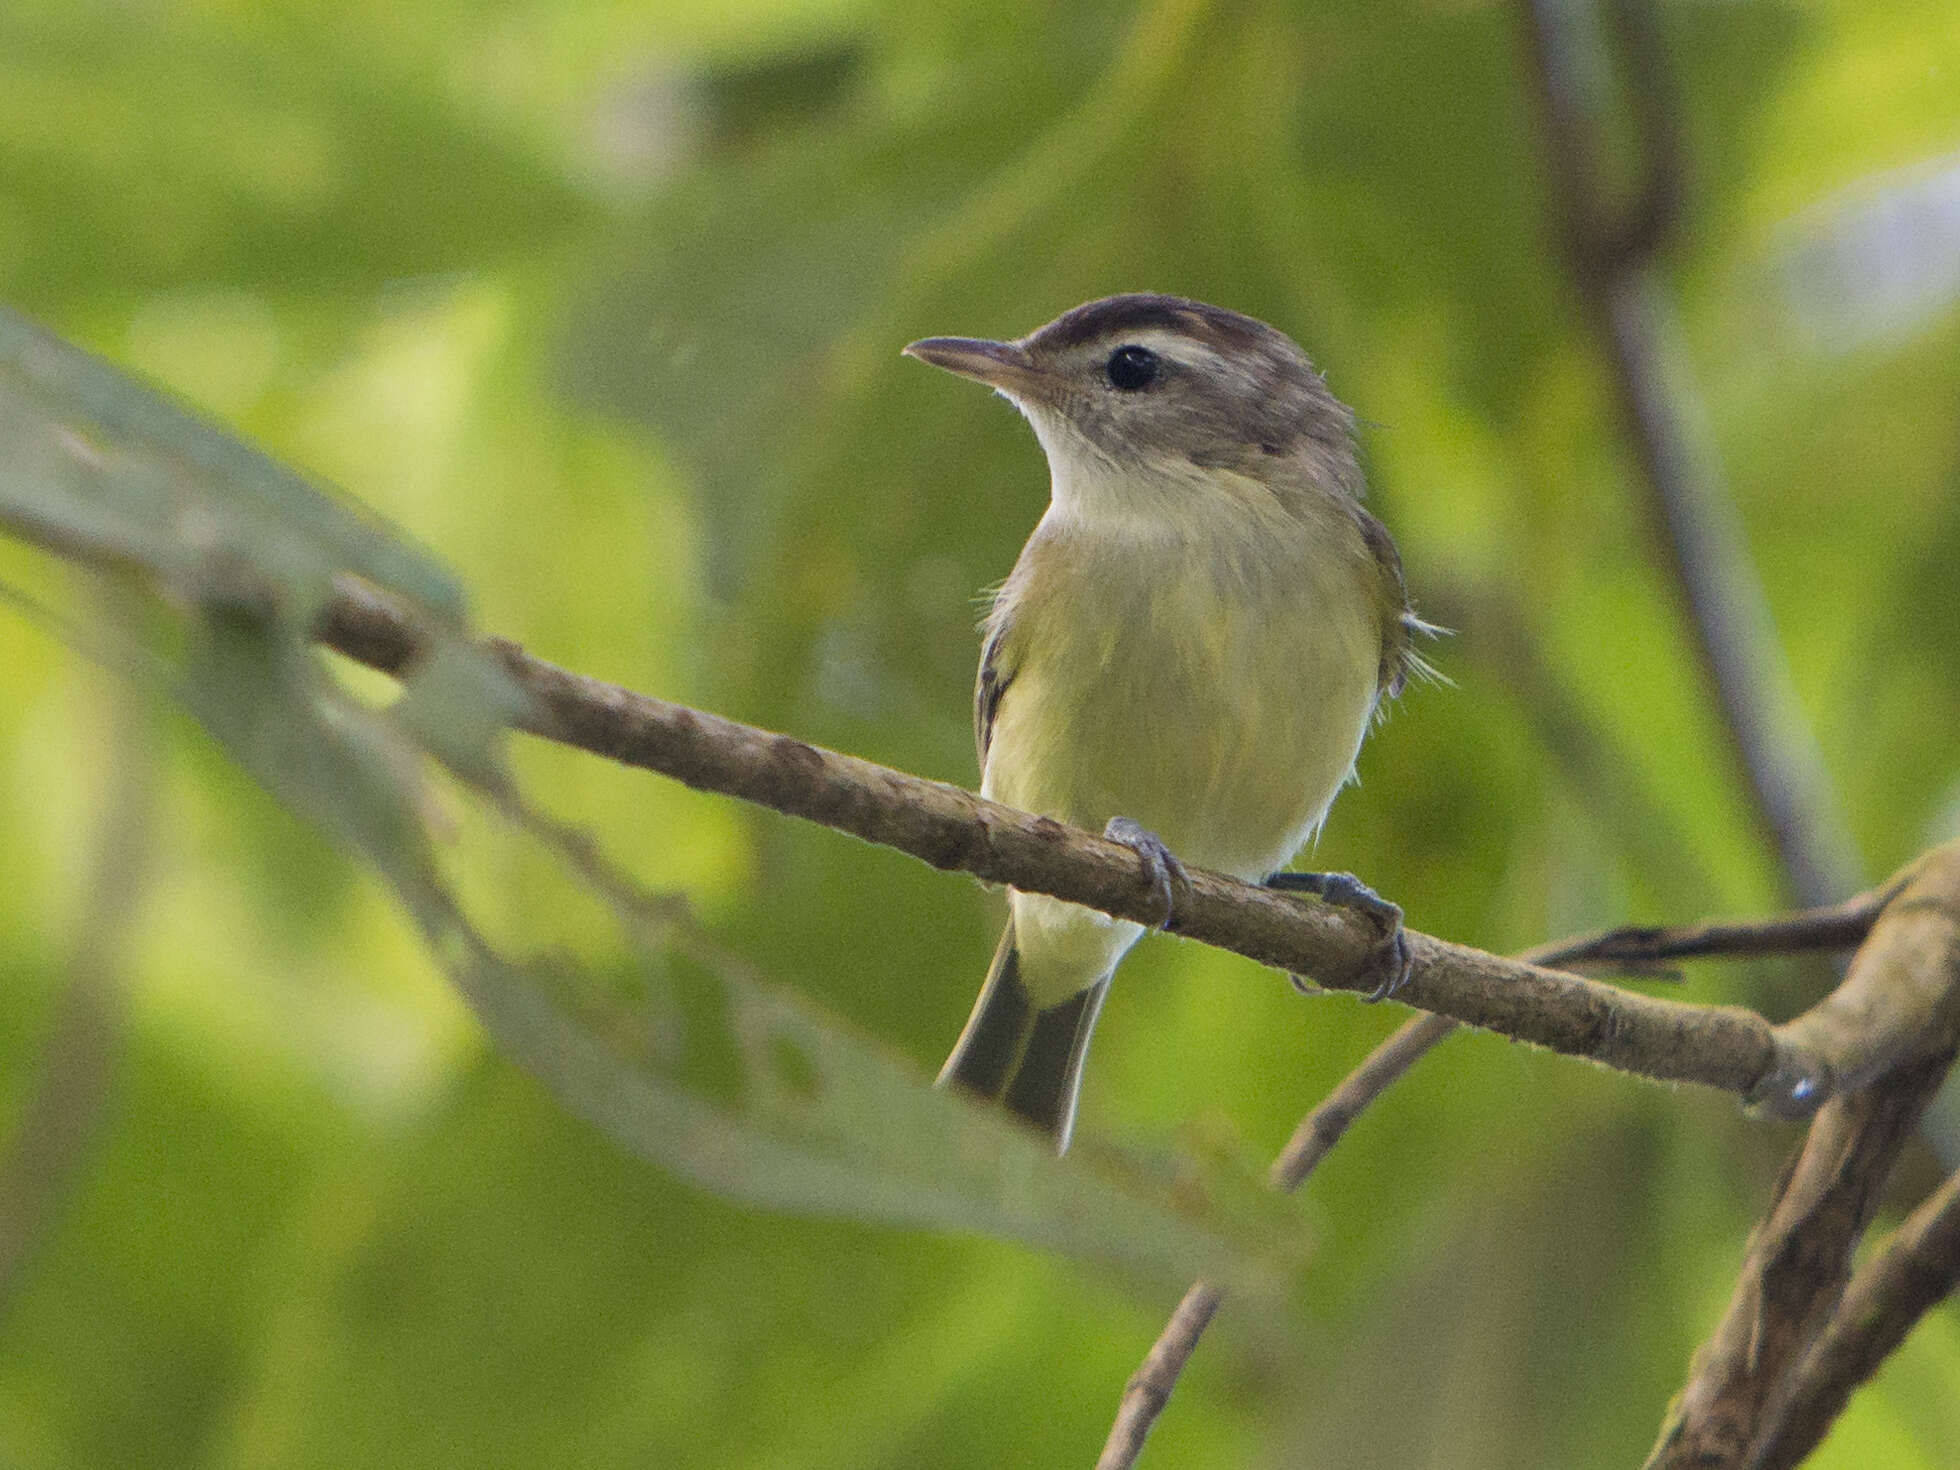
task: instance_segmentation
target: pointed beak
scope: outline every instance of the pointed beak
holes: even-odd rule
[[[1023,348],[1013,343],[977,339],[942,337],[916,341],[903,348],[903,354],[964,377],[983,383],[1011,396],[1025,396],[1047,376],[1030,358]]]

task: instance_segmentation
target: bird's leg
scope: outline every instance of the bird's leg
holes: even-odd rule
[[[1130,848],[1139,855],[1145,874],[1162,903],[1163,915],[1155,927],[1161,930],[1168,925],[1175,910],[1174,892],[1176,887],[1188,887],[1188,879],[1183,866],[1158,835],[1131,818],[1116,816],[1107,823],[1103,834],[1105,838]]]
[[[1353,909],[1374,920],[1383,933],[1366,967],[1380,976],[1377,984],[1365,998],[1372,1003],[1393,997],[1407,980],[1413,964],[1406,941],[1401,907],[1383,898],[1361,881],[1348,873],[1283,872],[1270,875],[1265,886],[1282,891],[1311,893],[1325,902]]]

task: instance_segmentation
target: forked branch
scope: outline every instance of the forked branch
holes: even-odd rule
[[[1853,1250],[1874,1215],[1894,1162],[1947,1073],[1960,1042],[1960,842],[1937,849],[1915,865],[1855,958],[1843,987],[1808,1015],[1815,1025],[1862,1037],[1863,1066],[1846,1061],[1849,1089],[1823,1107],[1754,1236],[1728,1312],[1700,1353],[1648,1465],[1653,1470],[1781,1464],[1797,1438],[1821,1434],[1820,1416],[1832,1397],[1826,1390],[1880,1341],[1873,1319],[1895,1321],[1909,1310],[1892,1295],[1924,1294],[1924,1283],[1901,1262],[1894,1271],[1867,1279],[1849,1317],[1841,1308]],[[1787,1437],[1779,1428],[1800,1404],[1803,1430]]]

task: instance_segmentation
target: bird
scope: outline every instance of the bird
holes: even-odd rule
[[[1399,909],[1347,874],[1281,873],[1322,826],[1373,722],[1413,675],[1434,673],[1414,643],[1435,630],[1413,611],[1394,540],[1367,508],[1353,416],[1292,338],[1255,318],[1176,295],[1129,293],[1088,301],[1014,341],[940,336],[909,343],[904,354],[994,389],[1025,416],[1049,463],[1050,502],[985,615],[973,715],[984,797],[1112,837],[1134,849],[1169,911],[1186,863],[1362,908],[1390,937],[1379,999],[1407,974]],[[973,1011],[938,1082],[995,1100],[1068,1149],[1089,1041],[1116,968],[1145,927],[1048,896],[1009,889],[1009,918]]]

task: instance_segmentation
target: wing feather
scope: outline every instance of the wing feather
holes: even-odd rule
[[[974,730],[978,763],[984,773],[993,730],[1001,700],[1012,681],[1012,670],[1006,666],[1004,651],[1008,628],[1006,620],[997,613],[988,619],[987,634],[977,675],[974,699]]]
[[[1383,698],[1399,697],[1411,675],[1428,680],[1441,677],[1435,669],[1413,646],[1415,636],[1435,637],[1447,631],[1420,618],[1411,607],[1399,552],[1384,524],[1356,502],[1350,505],[1377,571],[1382,627],[1382,653],[1377,685]]]

